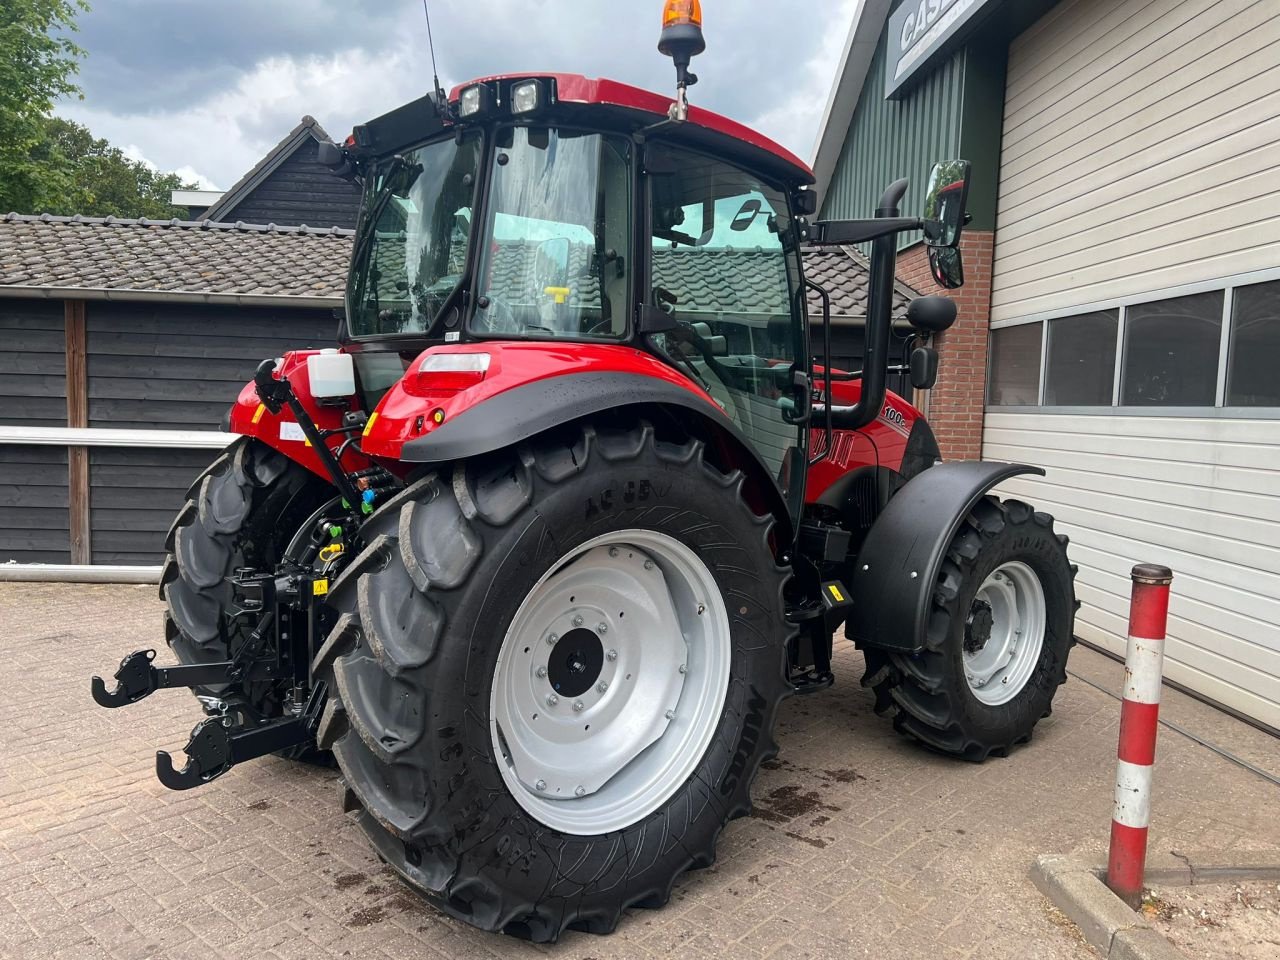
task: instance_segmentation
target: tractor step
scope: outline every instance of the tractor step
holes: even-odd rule
[[[196,725],[184,750],[188,759],[182,769],[175,769],[170,753],[162,750],[156,754],[156,774],[161,783],[173,790],[185,790],[205,784],[224,774],[236,764],[272,753],[312,742],[326,697],[325,683],[317,683],[304,707],[298,715],[253,726],[236,728],[229,726],[230,717],[209,717]]]

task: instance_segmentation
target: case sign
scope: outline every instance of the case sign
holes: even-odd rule
[[[887,31],[888,57],[886,69],[885,98],[893,97],[900,87],[929,62],[933,55],[963,27],[981,13],[990,10],[1000,0],[906,0],[890,16]]]

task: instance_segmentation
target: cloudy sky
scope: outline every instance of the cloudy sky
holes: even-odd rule
[[[209,187],[228,188],[308,112],[339,139],[359,123],[430,90],[431,72],[421,0],[92,0],[94,9],[81,17],[78,41],[88,52],[79,76],[85,100],[63,103],[57,112],[88,125],[95,134],[166,170],[177,170]],[[430,0],[439,69],[445,86],[497,71],[556,70],[608,77],[663,91],[674,87],[671,62],[656,52],[661,0]],[[691,93],[692,101],[757,127],[808,160],[852,14],[855,0],[826,0],[800,5],[769,0],[703,0],[708,51],[693,63],[703,80]]]

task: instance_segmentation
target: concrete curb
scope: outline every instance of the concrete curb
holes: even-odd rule
[[[1042,855],[1032,864],[1031,877],[1036,887],[1081,929],[1082,936],[1108,960],[1186,960],[1185,955],[1177,949],[1140,914],[1132,910],[1106,886],[1101,877],[1103,871],[1081,860],[1059,855]],[[1147,862],[1146,879],[1148,883],[1171,885],[1200,885],[1246,879],[1280,880],[1280,853],[1244,852],[1240,853],[1186,854],[1173,851],[1167,854],[1150,854]]]

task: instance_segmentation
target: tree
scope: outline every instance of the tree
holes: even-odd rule
[[[13,210],[34,211],[52,203],[65,194],[71,181],[70,163],[63,158],[42,154],[38,149],[47,136],[47,120],[57,99],[81,94],[73,79],[84,52],[67,35],[76,29],[75,16],[88,8],[86,0],[5,0],[0,6],[0,212]]]
[[[174,207],[170,201],[171,190],[180,189],[198,189],[198,184],[184,182],[178,174],[158,172],[143,162],[130,159],[122,150],[93,135],[86,126],[54,116],[46,121],[46,138],[40,149],[49,156],[60,158],[69,164],[69,179],[61,196],[47,204],[43,211],[60,215],[113,216],[131,218],[167,219],[187,216],[187,209]]]

